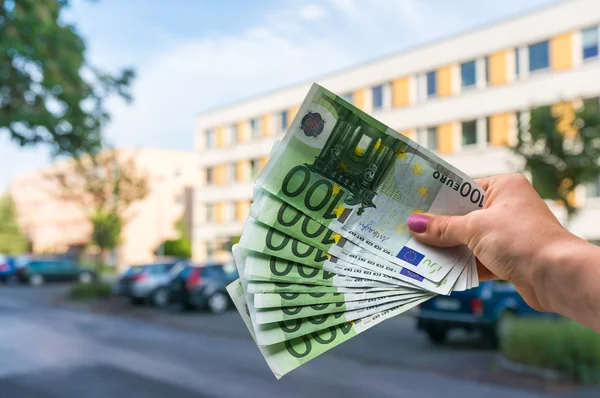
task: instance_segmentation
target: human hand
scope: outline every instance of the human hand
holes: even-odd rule
[[[541,311],[552,311],[549,304],[541,295],[542,285],[550,262],[548,259],[550,254],[571,241],[579,239],[563,228],[557,219],[526,178],[520,174],[510,174],[476,180],[486,192],[482,210],[472,212],[464,216],[450,216],[427,214],[420,214],[409,216],[408,225],[415,238],[427,244],[443,247],[466,245],[473,251],[478,261],[478,272],[480,280],[501,279],[509,281],[514,284],[519,293],[531,307]]]

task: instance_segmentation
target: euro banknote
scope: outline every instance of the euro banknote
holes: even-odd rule
[[[244,232],[238,245],[246,249],[290,261],[342,275],[366,279],[409,288],[418,288],[414,285],[384,274],[357,266],[339,259],[276,230],[261,224],[250,217],[244,223]]]
[[[413,308],[429,298],[424,298],[419,300],[365,317],[353,322],[348,322],[320,330],[316,332],[277,344],[266,346],[257,345],[273,374],[279,379],[291,371],[342,343],[388,319],[401,314]],[[256,342],[255,334],[241,281],[239,279],[228,285],[227,290],[239,314]]]
[[[253,325],[255,329],[256,338],[258,345],[270,345],[289,340],[344,323],[357,320],[371,315],[395,308],[401,305],[413,302],[419,298],[414,295],[408,295],[391,302],[379,305],[366,307],[348,311],[317,315],[304,318],[299,318],[267,324],[261,324],[256,321]]]
[[[336,287],[367,287],[394,288],[394,286],[389,284],[368,279],[351,277],[319,269],[296,263],[292,261],[279,258],[250,251],[246,263],[244,271],[243,278],[250,281],[258,281],[279,282],[307,284]],[[355,270],[351,269],[347,273],[355,273]]]
[[[395,287],[392,286],[384,288],[348,287],[344,286],[333,286],[311,285],[299,284],[280,282],[270,282],[254,281],[250,280],[247,285],[248,293],[252,294],[259,293],[308,293],[312,292],[321,293],[348,293],[368,291],[385,291],[394,290]]]
[[[254,198],[249,215],[263,225],[274,229],[345,262],[413,284],[423,289],[442,294],[448,294],[461,275],[467,280],[467,273],[460,273],[466,266],[474,267],[473,261],[463,264],[460,260],[442,281],[434,282],[406,268],[384,259],[352,243],[326,227],[260,187],[256,187],[254,191]],[[272,241],[272,236],[266,236],[265,243],[276,247]],[[435,264],[430,264],[429,274],[435,273],[437,268]],[[258,236],[250,236],[254,240],[258,240]]]
[[[401,300],[401,296],[415,293],[412,291],[399,292],[395,291],[385,291],[383,292],[344,293],[260,293],[252,295],[254,299],[253,304],[256,309],[290,307],[311,305],[321,303],[331,303],[355,301],[394,296]],[[419,293],[429,297],[433,296],[424,292]]]
[[[483,207],[484,191],[477,183],[430,151],[396,132],[329,91],[314,84],[288,131],[257,180],[258,185],[343,237],[369,251],[435,282],[440,282],[463,257],[466,246],[452,250],[427,246],[413,238],[406,224],[409,215],[427,212],[442,214],[463,215]]]
[[[385,304],[399,302],[395,296],[389,296],[363,300],[333,303],[323,303],[304,306],[277,308],[257,311],[255,315],[255,320],[257,324],[262,324],[285,321],[303,318],[319,316],[327,314],[351,311],[364,308],[375,307]],[[426,295],[418,294],[401,296],[404,300],[408,300],[416,298],[422,298]]]

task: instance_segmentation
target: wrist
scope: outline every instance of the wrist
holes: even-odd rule
[[[581,267],[585,267],[586,263],[581,257],[585,257],[585,246],[591,245],[586,241],[561,228],[562,229],[549,238],[544,239],[545,243],[540,250],[536,251],[532,264],[533,271],[530,274],[530,284],[534,291],[539,302],[545,311],[550,312],[560,312],[555,301],[558,286],[573,285],[575,279],[582,275]]]

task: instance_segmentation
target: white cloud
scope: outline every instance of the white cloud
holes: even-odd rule
[[[316,21],[321,19],[325,16],[326,12],[324,8],[313,4],[305,6],[301,8],[300,13],[304,19],[311,21]]]
[[[113,122],[108,129],[110,140],[129,145],[148,145],[193,150],[193,124],[195,115],[201,111],[295,82],[307,80],[358,61],[361,57],[339,46],[335,40],[314,34],[294,35],[299,28],[288,22],[284,30],[275,24],[249,27],[243,34],[177,42],[155,55],[148,64],[137,71],[138,77],[134,87],[134,104],[129,107],[122,105],[120,101],[112,104]]]

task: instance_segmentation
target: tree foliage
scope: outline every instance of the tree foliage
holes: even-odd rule
[[[133,203],[144,198],[148,192],[148,177],[137,169],[133,156],[127,157],[124,151],[116,149],[106,149],[95,154],[90,154],[74,159],[66,165],[50,173],[49,178],[55,181],[58,188],[58,193],[63,199],[78,202],[87,213],[92,226],[92,243],[97,246],[100,250],[113,249],[118,246],[123,225],[127,222],[127,211]]]
[[[55,154],[66,153],[75,155],[99,150],[102,143],[102,128],[109,118],[105,105],[106,99],[116,93],[127,100],[131,99],[128,87],[135,73],[130,69],[125,69],[114,75],[103,72],[88,63],[86,59],[86,46],[74,25],[64,22],[63,12],[68,6],[68,0],[0,0],[0,134],[8,134],[22,146],[43,143],[48,144]]]
[[[182,258],[192,258],[192,243],[185,226],[185,221],[183,217],[177,221],[175,227],[178,233],[178,238],[174,240],[166,240],[159,246],[155,252],[157,254],[162,253],[164,256]]]
[[[14,204],[11,197],[9,195],[0,198],[0,253],[5,254],[22,254],[28,249],[28,239],[21,231],[16,219]]]
[[[564,205],[570,218],[576,213],[577,207],[573,200],[574,194],[577,187],[595,180],[600,174],[600,114],[594,107],[585,106],[575,110],[573,115],[563,112],[560,116],[553,112],[551,107],[545,106],[531,109],[529,127],[526,133],[519,134],[519,139],[514,151],[525,159],[525,169],[531,173],[533,185],[544,199],[556,200]]]

